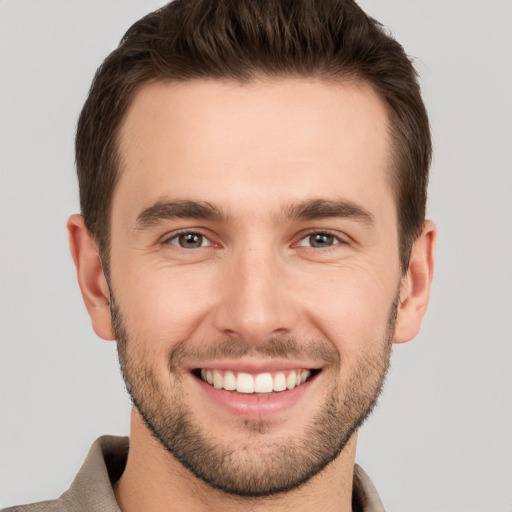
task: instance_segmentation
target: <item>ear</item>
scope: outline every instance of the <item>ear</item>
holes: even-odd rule
[[[398,313],[393,339],[395,343],[403,343],[412,340],[419,332],[422,320],[427,308],[429,299],[434,267],[434,256],[437,231],[433,222],[426,220],[421,234],[412,246],[409,266],[406,274],[402,280]]]
[[[99,248],[94,238],[85,225],[83,217],[77,214],[69,218],[67,225],[71,254],[76,268],[78,281],[84,302],[91,319],[94,331],[100,337],[106,340],[111,340],[115,339],[111,322],[110,307],[110,294],[99,254]]]

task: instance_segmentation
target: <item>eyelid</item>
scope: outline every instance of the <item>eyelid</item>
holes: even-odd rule
[[[308,237],[315,234],[323,234],[331,236],[336,240],[335,246],[341,245],[349,243],[349,236],[329,229],[313,228],[301,233],[300,233],[292,244],[292,246],[296,246],[309,247],[306,245],[300,245],[301,242]],[[179,246],[176,244],[171,244],[171,240],[175,239],[181,235],[191,233],[201,235],[209,244],[203,247],[216,246],[220,246],[221,244],[214,242],[211,235],[205,232],[205,230],[201,228],[183,228],[167,233],[161,237],[160,242],[162,244],[169,244]],[[329,247],[324,248],[329,250]]]
[[[326,247],[321,250],[326,250],[339,245],[343,245],[347,244],[349,240],[347,235],[342,236],[339,232],[328,229],[316,229],[314,228],[302,233],[297,237],[296,241],[291,245],[302,247],[312,247],[308,245],[303,245],[299,242],[301,242],[312,235],[319,234],[328,235],[333,237],[337,241],[332,246]]]
[[[220,245],[212,241],[212,237],[206,233],[203,229],[197,228],[181,228],[183,229],[176,230],[166,234],[160,239],[160,243],[164,245],[167,244],[179,247],[181,247],[177,244],[171,243],[172,240],[177,238],[182,235],[189,234],[194,234],[201,235],[209,244],[199,247],[201,248]]]

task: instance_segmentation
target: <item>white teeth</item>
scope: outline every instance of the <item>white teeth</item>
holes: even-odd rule
[[[254,380],[251,374],[240,372],[237,377],[236,384],[236,391],[243,393],[254,393]]]
[[[254,380],[254,391],[257,393],[269,393],[273,391],[273,379],[270,373],[264,373],[262,374],[258,374]]]
[[[213,384],[215,388],[219,389],[223,387],[223,383],[224,384],[222,375],[216,370],[214,370],[213,375]]]
[[[295,372],[290,372],[290,373],[286,379],[286,386],[288,390],[292,389],[296,386],[297,382],[297,376]]]
[[[277,392],[286,390],[286,378],[284,374],[285,373],[279,372],[274,377],[273,389]]]
[[[309,377],[311,374],[312,373],[308,370],[304,370],[306,371],[300,372],[300,382],[301,383],[297,382],[297,385],[303,384]]]
[[[285,372],[279,372],[272,374],[267,372],[255,375],[243,372],[236,373],[231,371],[226,371],[201,369],[200,375],[202,380],[218,389],[223,389],[247,394],[258,393],[262,394],[290,390],[303,384],[311,375],[311,370],[291,370],[286,376]]]
[[[224,384],[223,388],[230,391],[236,389],[236,378],[232,371],[226,371],[224,375]]]

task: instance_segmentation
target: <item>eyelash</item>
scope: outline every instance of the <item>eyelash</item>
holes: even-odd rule
[[[163,241],[164,244],[174,245],[183,249],[189,250],[192,249],[197,249],[217,245],[212,242],[208,236],[203,233],[199,230],[190,230],[184,229],[186,230],[179,231],[174,233],[170,236],[166,237]],[[209,243],[205,246],[201,245],[200,247],[194,248],[189,248],[181,247],[178,242],[175,244],[171,242],[174,240],[179,240],[179,237],[186,235],[196,235],[202,237],[203,241],[207,241]]]
[[[306,247],[314,249],[328,250],[335,246],[346,244],[347,242],[344,240],[337,234],[328,230],[311,230],[300,237],[297,241],[292,244],[292,246]],[[219,247],[221,245],[213,243],[207,235],[198,230],[184,230],[174,233],[170,236],[163,239],[163,243],[173,245],[187,250],[196,249],[201,249],[206,247],[215,246]],[[207,240],[208,244],[197,247],[188,248],[180,246],[179,243],[172,243],[173,240],[179,240],[180,237],[185,235],[196,235],[202,238],[202,242]],[[334,243],[325,247],[316,246],[301,244],[305,239],[315,236],[322,236],[333,237]]]
[[[294,243],[294,245],[298,245],[302,247],[315,248],[314,246],[308,245],[302,245],[299,243],[313,236],[325,236],[334,238],[334,243],[329,246],[321,248],[322,247],[316,247],[316,249],[326,250],[330,249],[335,246],[346,244],[347,242],[340,237],[340,235],[328,230],[311,230],[299,238],[298,242]]]

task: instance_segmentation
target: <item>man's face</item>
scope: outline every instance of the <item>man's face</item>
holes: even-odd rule
[[[374,405],[388,365],[400,280],[396,207],[389,180],[390,145],[385,107],[369,87],[359,84],[327,84],[317,81],[284,79],[240,84],[212,81],[147,85],[137,94],[120,131],[120,178],[113,197],[110,273],[115,325],[123,373],[133,399],[148,427],[174,457],[210,485],[239,495],[263,495],[290,489],[309,479],[335,458]]]

